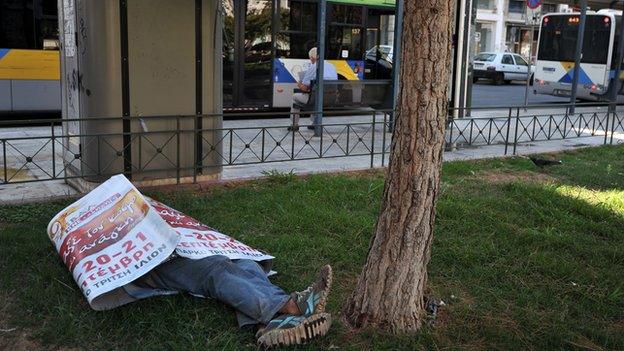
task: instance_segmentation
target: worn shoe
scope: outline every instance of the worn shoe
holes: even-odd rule
[[[305,316],[283,315],[271,320],[264,329],[260,330],[256,335],[258,345],[267,348],[277,346],[288,346],[308,343],[312,340],[325,335],[328,331],[331,325],[331,315],[327,313],[323,313],[310,316]]]
[[[314,282],[304,290],[300,292],[294,292],[291,296],[298,306],[300,311],[304,316],[308,316],[319,313],[325,312],[325,310],[333,279],[333,272],[330,265],[324,265],[317,274],[317,276]]]
[[[299,131],[299,126],[289,126],[288,129],[288,131]]]
[[[311,130],[315,130],[315,125],[309,125],[308,124],[307,129]]]

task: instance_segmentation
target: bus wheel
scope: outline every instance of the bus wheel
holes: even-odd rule
[[[505,82],[504,78],[504,74],[503,73],[499,73],[495,76],[494,80],[494,84],[497,85],[501,85]]]

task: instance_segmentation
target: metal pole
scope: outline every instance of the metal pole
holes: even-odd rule
[[[465,84],[466,89],[465,94],[465,117],[470,117],[472,114],[472,100],[474,69],[474,58],[477,54],[476,50],[477,48],[475,44],[476,23],[477,11],[477,1],[470,1],[470,12],[468,30],[466,33],[467,53],[468,57],[467,58],[468,65],[467,76]]]
[[[393,52],[393,98],[392,111],[389,117],[389,131],[393,133],[395,120],[395,113],[397,109],[399,90],[400,92],[400,77],[401,55],[401,50],[402,30],[403,24],[404,2],[403,0],[396,0],[396,9],[394,27]]]
[[[571,98],[570,102],[571,104],[571,114],[575,113],[575,106],[577,94],[578,79],[580,72],[580,66],[582,54],[582,50],[584,38],[584,33],[586,24],[587,4],[587,0],[581,0],[581,11],[579,29],[577,34],[577,38],[575,56],[575,62],[573,79],[572,83]]]
[[[533,52],[534,37],[535,23],[535,13],[529,24],[530,24],[530,32],[531,30],[530,39],[530,44],[527,71],[527,76],[525,90],[525,96],[524,103],[525,111],[527,110],[528,102],[529,90],[531,75],[531,60]]]
[[[317,65],[316,86],[316,94],[315,101],[314,136],[320,136],[322,132],[323,104],[324,90],[324,86],[323,82],[324,76],[325,47],[326,25],[326,21],[327,7],[326,0],[319,0],[318,4],[317,37],[317,44],[318,59],[316,65]]]
[[[462,24],[463,29],[462,32],[462,38],[458,38],[458,40],[463,42],[460,62],[461,62],[461,69],[458,105],[459,105],[459,113],[458,117],[462,118],[470,115],[468,108],[469,108],[467,100],[471,99],[468,96],[468,80],[473,78],[470,65],[473,63],[470,57],[470,52],[471,48],[470,41],[472,29],[472,1],[465,1],[464,18]]]

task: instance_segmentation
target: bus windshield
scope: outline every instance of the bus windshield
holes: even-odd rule
[[[562,61],[573,62],[575,57],[576,41],[580,20],[578,15],[556,15],[552,16],[546,16],[542,21],[538,56],[538,60],[551,61]],[[600,64],[607,64],[609,45],[611,37],[611,22],[609,16],[597,15],[588,15],[586,21],[586,28],[584,36],[583,45],[582,63]]]

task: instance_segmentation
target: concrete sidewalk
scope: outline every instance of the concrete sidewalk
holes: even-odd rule
[[[373,114],[361,116],[331,117],[324,118],[323,138],[314,137],[313,132],[304,128],[294,134],[286,130],[287,120],[281,119],[224,121],[225,132],[220,145],[226,151],[219,154],[224,164],[221,180],[245,179],[261,177],[269,172],[317,173],[364,169],[387,166],[391,137],[383,116],[376,116],[373,129]],[[565,120],[565,111],[530,111],[518,122],[516,154],[521,155],[569,150],[584,147],[601,146],[604,142],[604,132],[600,135],[596,134],[586,120],[577,117],[583,112],[588,116],[607,112],[591,108],[578,108],[576,117],[569,120],[576,123],[571,127]],[[516,123],[506,126],[508,116],[499,110],[495,111],[479,110],[479,117],[462,119],[455,121],[452,132],[447,130],[447,140],[452,134],[454,144],[459,148],[443,153],[446,161],[505,157],[504,133],[516,133]],[[42,139],[11,141],[6,149],[8,169],[14,171],[8,178],[31,180],[50,178],[50,174],[62,175],[63,167],[61,154],[63,150],[57,143],[53,165],[52,148],[49,141],[50,127],[32,127],[27,129],[15,128],[0,129],[0,138],[35,136]],[[51,198],[75,195],[76,191],[60,180],[16,184],[0,185],[0,203],[36,202]],[[576,137],[568,139],[544,141],[532,141],[528,129],[537,129],[532,132],[543,139],[547,133],[545,124],[551,125],[552,133],[567,134]],[[624,131],[622,126],[613,136],[613,144],[624,143]],[[469,129],[473,132],[472,144],[466,142]],[[30,156],[37,162],[25,163],[23,159]],[[508,145],[507,156],[513,154],[513,145]],[[60,127],[56,127],[54,135],[61,135]],[[485,136],[485,130],[491,132],[489,138]],[[601,115],[595,121],[600,121]]]

